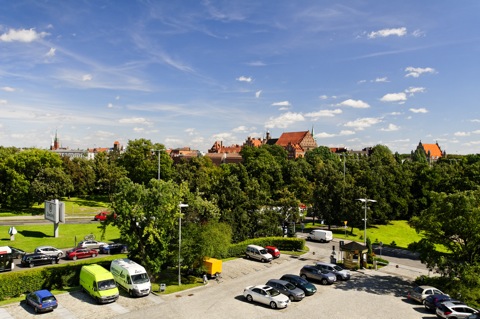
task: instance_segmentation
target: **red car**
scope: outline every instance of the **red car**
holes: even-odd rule
[[[112,212],[105,211],[103,211],[94,216],[94,220],[97,221],[105,221],[111,213]],[[116,218],[116,214],[114,212],[113,217]]]
[[[92,257],[96,257],[98,255],[98,251],[93,249],[83,248],[76,247],[66,252],[66,258],[69,259],[76,260],[82,258]]]
[[[274,258],[279,258],[280,256],[280,252],[276,247],[272,246],[266,246],[265,248],[269,254],[270,253],[273,257]]]

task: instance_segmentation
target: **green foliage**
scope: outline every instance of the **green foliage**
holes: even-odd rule
[[[228,255],[232,257],[241,257],[245,255],[246,247],[249,245],[258,245],[263,247],[271,245],[276,247],[280,250],[287,251],[296,251],[303,250],[305,246],[305,239],[295,238],[273,237],[267,237],[265,238],[259,238],[251,239],[238,243],[230,245],[228,251]]]

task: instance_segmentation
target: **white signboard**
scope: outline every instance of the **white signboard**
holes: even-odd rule
[[[59,223],[59,202],[58,200],[55,200],[51,201],[45,201],[45,219],[51,221],[55,223]]]

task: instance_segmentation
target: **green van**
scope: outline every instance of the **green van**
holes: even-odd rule
[[[116,285],[113,275],[106,269],[101,266],[96,264],[86,265],[81,268],[80,275],[80,286],[89,294],[100,304],[113,302],[117,300],[119,296],[119,291]]]

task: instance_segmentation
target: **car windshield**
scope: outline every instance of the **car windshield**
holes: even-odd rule
[[[268,289],[270,290],[266,290],[267,295],[273,296],[271,297],[277,296],[281,293],[275,289]]]
[[[260,254],[265,255],[263,254],[267,254],[267,251],[265,249],[261,249],[260,251],[259,249]]]
[[[145,273],[141,274],[139,274],[133,275],[131,277],[132,281],[134,284],[138,284],[145,283],[149,281],[149,278],[147,274]]]
[[[56,301],[56,298],[53,296],[49,296],[44,298],[43,297],[42,302],[52,302]]]
[[[309,283],[307,280],[301,277],[297,279],[297,282],[300,284],[305,285]]]
[[[115,281],[112,279],[108,279],[110,280],[99,281],[98,284],[98,289],[99,291],[111,289],[116,287]]]
[[[294,285],[290,283],[286,283],[285,286],[286,288],[290,290],[294,290],[296,288],[295,285]]]
[[[333,268],[337,271],[341,271],[344,269],[340,267],[341,266],[335,265]]]

